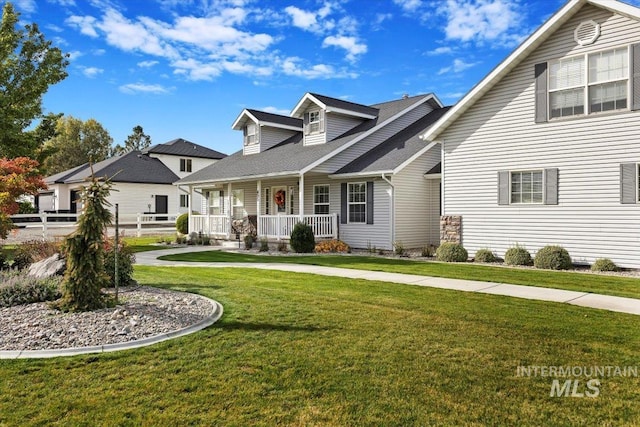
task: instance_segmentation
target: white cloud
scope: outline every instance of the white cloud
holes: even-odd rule
[[[454,59],[452,66],[445,67],[440,69],[437,74],[440,75],[451,72],[456,73],[460,73],[465,70],[474,66],[478,63],[467,63],[460,59]]]
[[[318,30],[318,25],[316,17],[316,13],[312,12],[308,12],[300,9],[294,6],[289,6],[284,9],[286,13],[291,16],[293,25],[304,30],[310,31],[314,32]]]
[[[418,9],[422,7],[423,4],[421,0],[393,0],[394,3],[399,6],[406,12],[414,12]]]
[[[63,31],[64,30],[60,27],[54,24],[48,24],[44,27],[51,31],[59,33]]]
[[[338,47],[343,49],[347,51],[346,59],[353,62],[357,59],[357,56],[363,54],[367,52],[367,45],[365,44],[359,43],[355,37],[339,36],[330,36],[325,38],[323,42],[323,47],[332,46]]]
[[[65,22],[70,25],[79,29],[82,34],[89,36],[93,38],[97,38],[98,34],[95,28],[96,18],[89,16],[84,16],[71,15]]]
[[[384,22],[393,18],[393,15],[389,13],[377,13],[373,22],[372,23],[372,28],[377,31],[381,28],[381,26]]]
[[[70,61],[73,61],[84,55],[84,53],[80,51],[76,50],[70,52],[68,52]]]
[[[291,109],[282,109],[272,106],[269,106],[261,108],[262,111],[274,114],[284,115],[287,116],[291,113]]]
[[[104,70],[96,67],[80,67],[81,70],[84,75],[89,78],[94,78],[100,74],[102,74]]]
[[[448,20],[445,29],[446,39],[480,43],[489,42],[498,43],[504,46],[516,43],[524,36],[517,33],[523,16],[520,12],[520,6],[517,1],[501,0],[447,0],[446,6],[442,9]]]
[[[153,94],[166,94],[170,93],[171,89],[170,89],[158,84],[131,83],[132,84],[128,84],[120,86],[119,89],[122,92],[128,94],[146,93]]]
[[[37,7],[35,0],[14,0],[14,1],[16,8],[23,12],[27,13],[31,13],[36,11]]]
[[[75,0],[46,0],[49,1],[51,3],[66,7],[70,6],[74,6],[76,5]]]
[[[145,61],[141,61],[137,63],[138,67],[145,68],[150,68],[158,64],[160,62],[158,61],[152,60],[149,60]]]
[[[450,47],[446,46],[442,46],[427,52],[425,54],[429,56],[433,56],[449,54],[453,53],[453,49]]]
[[[92,51],[93,54],[97,56],[101,56],[105,54],[106,52],[106,50],[104,49],[96,49]]]
[[[356,78],[357,74],[350,72],[333,69],[335,68],[330,65],[322,64],[311,65],[302,63],[301,59],[296,57],[290,57],[292,58],[287,58],[280,64],[282,71],[285,75],[294,76],[307,79],[318,79],[341,78]]]

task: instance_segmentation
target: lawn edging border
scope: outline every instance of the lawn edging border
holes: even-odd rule
[[[206,328],[217,322],[222,316],[224,312],[223,306],[218,302],[210,298],[197,294],[192,294],[208,301],[212,304],[212,312],[204,319],[192,325],[173,331],[138,340],[119,343],[107,344],[99,346],[77,347],[58,349],[32,350],[0,350],[0,359],[38,359],[43,358],[66,357],[79,355],[112,352],[126,350],[144,347],[148,346],[194,333]]]

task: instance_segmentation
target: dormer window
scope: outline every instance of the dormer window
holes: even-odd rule
[[[258,133],[258,127],[253,122],[252,124],[248,124],[244,129],[244,145],[251,145],[255,144],[259,142]]]
[[[305,127],[304,125],[306,135],[320,133],[324,132],[324,115],[322,110],[314,110],[316,111],[311,111],[305,114]]]

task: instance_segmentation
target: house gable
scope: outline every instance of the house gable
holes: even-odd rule
[[[243,154],[246,155],[263,152],[281,143],[296,134],[302,131],[302,120],[286,116],[249,109],[244,109],[232,125],[232,129],[242,131],[243,133]]]

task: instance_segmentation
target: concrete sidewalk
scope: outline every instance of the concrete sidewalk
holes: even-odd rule
[[[215,250],[221,248],[209,246],[191,246],[184,248],[179,248],[136,253],[136,263],[140,265],[159,266],[204,267],[222,268],[229,267],[235,267],[296,272],[359,279],[380,281],[445,289],[507,296],[528,299],[565,303],[580,306],[631,314],[640,315],[640,299],[628,298],[557,289],[489,282],[433,277],[399,273],[393,273],[307,265],[283,263],[236,263],[178,262],[158,260],[157,258],[164,255]]]

